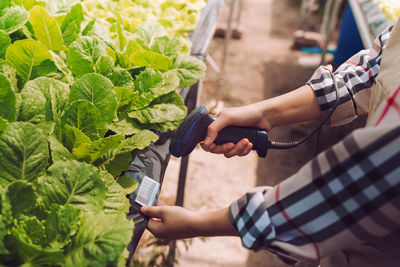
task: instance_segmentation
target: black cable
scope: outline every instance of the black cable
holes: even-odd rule
[[[296,147],[306,141],[310,139],[316,132],[320,131],[323,126],[329,119],[337,107],[339,103],[339,91],[336,80],[335,76],[332,74],[333,85],[335,90],[336,96],[336,100],[334,105],[327,116],[325,117],[317,127],[312,130],[312,132],[307,135],[300,140],[298,141],[283,143],[279,142],[269,141],[269,145],[268,148],[273,149],[287,149]]]

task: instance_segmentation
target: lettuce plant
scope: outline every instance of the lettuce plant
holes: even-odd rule
[[[192,85],[205,75],[205,66],[201,61],[188,55],[187,31],[195,26],[203,1],[140,1],[140,5],[127,0],[115,1],[38,1],[2,0],[0,4],[0,158],[0,265],[49,266],[101,266],[123,264],[126,245],[130,241],[133,224],[126,219],[129,203],[125,196],[133,190],[132,186],[127,187],[117,179],[121,172],[128,169],[132,150],[144,148],[159,138],[157,134],[174,129],[185,115],[185,106],[176,89]],[[126,7],[124,12],[120,13],[120,7]]]

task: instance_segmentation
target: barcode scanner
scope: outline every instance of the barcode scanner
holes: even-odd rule
[[[213,115],[209,114],[205,106],[200,106],[193,110],[182,122],[176,131],[172,139],[169,149],[171,154],[177,157],[186,156],[191,153],[198,143],[202,141],[206,138],[208,126],[217,118]],[[228,126],[219,132],[217,137],[214,143],[218,145],[230,142],[237,143],[243,138],[247,138],[253,145],[253,150],[256,150],[260,157],[265,157],[270,143],[268,139],[268,134],[264,129],[250,127]]]
[[[318,132],[329,119],[339,104],[339,91],[336,79],[335,74],[331,74],[336,100],[328,114],[320,123],[320,124],[309,133],[301,139],[297,141],[285,143],[270,141],[268,139],[268,134],[264,129],[249,127],[230,126],[226,127],[220,131],[214,143],[218,145],[230,142],[237,143],[243,138],[247,138],[253,145],[253,150],[256,150],[260,157],[265,157],[268,149],[287,149],[296,147],[311,138],[314,134]],[[186,156],[191,153],[198,143],[204,140],[207,134],[208,126],[217,118],[209,113],[204,106],[200,106],[192,111],[182,122],[176,131],[169,146],[170,153],[176,157]]]

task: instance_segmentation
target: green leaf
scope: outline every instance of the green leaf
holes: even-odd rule
[[[69,152],[67,148],[63,146],[63,144],[58,141],[55,137],[51,136],[49,138],[50,149],[51,157],[53,162],[61,161],[65,161],[74,159],[73,155]]]
[[[11,233],[17,250],[18,258],[26,264],[20,266],[43,266],[60,265],[65,263],[64,256],[61,250],[52,248],[44,248],[44,249],[37,245],[33,244],[27,234],[22,227],[17,226],[12,229]]]
[[[125,137],[121,135],[113,135],[108,137],[97,140],[90,143],[84,143],[78,147],[73,149],[73,155],[81,161],[85,161],[89,163],[93,163],[94,162],[101,157],[105,155],[111,150],[118,148],[121,142]]]
[[[128,40],[126,46],[123,51],[117,51],[118,62],[120,63],[121,67],[128,68],[132,67],[133,66],[131,60],[131,58],[134,54],[135,53],[139,51],[145,51],[145,49],[136,42],[133,40]]]
[[[166,74],[161,73],[150,69],[147,69],[138,75],[134,83],[135,87],[135,91],[139,91],[139,97],[135,100],[134,107],[136,109],[142,109],[147,106],[155,99],[160,96],[171,92],[175,90],[179,84],[179,80],[176,75],[170,73]]]
[[[110,81],[111,80],[115,87],[133,87],[133,79],[129,72],[127,70],[121,69],[115,69],[109,77]]]
[[[179,53],[183,46],[181,42],[178,38],[166,36],[162,36],[164,37],[156,37],[150,49],[150,50],[156,53],[161,54],[165,56],[171,57],[175,56]]]
[[[71,89],[70,98],[69,96],[71,102],[75,100],[86,100],[93,104],[100,112],[101,116],[101,120],[106,123],[111,122],[116,116],[116,111],[118,103],[116,94],[113,89],[114,86],[110,80],[99,74],[90,73],[83,76],[72,85]]]
[[[128,135],[132,135],[138,132],[142,129],[138,123],[134,120],[130,118],[125,114],[122,114],[116,122],[115,121],[110,124],[107,125],[108,129],[114,132],[114,133],[127,136]]]
[[[107,46],[103,41],[96,37],[81,36],[70,45],[68,53],[67,63],[70,67],[73,73],[79,77],[85,74],[94,72],[95,70],[94,68],[97,61],[102,55],[107,55]]]
[[[81,131],[92,139],[97,139],[100,137],[98,131],[100,127],[99,122],[100,124],[100,112],[95,105],[88,101],[84,100],[80,100],[78,101],[73,101],[70,105],[65,112],[63,118],[62,116],[62,121],[67,124],[75,127]]]
[[[54,18],[50,16],[44,8],[38,6],[34,6],[29,10],[30,15],[29,17],[29,21],[33,28],[36,39],[46,46],[49,49],[54,51],[63,50],[63,40],[60,29],[57,24]]]
[[[24,181],[16,181],[8,185],[6,193],[10,203],[12,210],[13,217],[17,217],[21,214],[25,214],[28,213],[35,207],[37,198],[34,190],[32,184]]]
[[[129,170],[130,162],[132,161],[132,157],[131,152],[126,152],[119,154],[115,155],[113,159],[106,164],[104,166],[107,171],[114,177],[116,177],[120,175],[123,171],[125,171]]]
[[[81,4],[77,4],[73,6],[72,5],[71,9],[62,22],[61,27],[61,29],[64,41],[67,46],[68,46],[74,41],[78,38],[80,31],[81,24],[84,20],[84,18],[83,9]]]
[[[140,73],[146,69],[146,67],[140,66],[134,66],[132,67],[128,69],[127,69],[133,78],[136,79],[136,78]]]
[[[35,92],[42,95],[46,99],[45,106],[45,113],[47,121],[60,121],[62,113],[65,109],[68,103],[68,96],[70,92],[68,85],[60,81],[50,78],[40,77],[26,83],[24,89],[21,91],[23,92],[27,90]]]
[[[67,104],[69,91],[68,85],[54,79],[44,77],[40,77],[25,84],[25,86],[20,94],[21,101],[19,109],[19,120],[33,122],[31,123],[50,122],[54,122],[53,128],[52,130],[57,138],[61,139],[62,133],[61,117]]]
[[[0,2],[0,11],[1,11],[7,7],[11,4],[11,0],[4,0]]]
[[[16,4],[25,8],[25,10],[30,10],[36,3],[37,5],[37,0],[14,0],[12,1],[16,3]]]
[[[16,118],[16,97],[11,84],[7,77],[1,74],[0,75],[0,116],[9,121],[14,121]]]
[[[59,248],[63,248],[71,242],[71,238],[76,232],[78,228],[78,224],[80,217],[80,213],[81,213],[79,209],[69,205],[65,206],[60,206],[56,205],[52,210],[45,222],[45,229],[48,241],[52,247]]]
[[[17,73],[22,79],[25,82],[39,76],[43,76],[55,71],[57,69],[54,63],[51,55],[45,46],[38,42],[33,40],[21,40],[19,41],[15,41],[7,50],[6,55],[6,59],[13,64],[17,71]]]
[[[21,180],[32,181],[37,177],[45,172],[45,170],[48,165],[49,156],[47,138],[39,128],[33,124],[21,122],[15,122],[9,124],[6,131],[1,134],[0,139],[0,158],[2,159],[0,162],[0,184],[4,185],[17,179]]]
[[[163,76],[161,72],[150,69],[147,69],[143,71],[136,77],[134,84],[135,86],[135,90],[139,92],[141,94],[151,90],[151,89],[161,87],[163,80]],[[153,99],[155,98],[154,96]]]
[[[173,104],[179,107],[182,111],[186,112],[186,109],[185,104],[182,98],[178,93],[177,91],[173,91],[171,92],[163,95],[155,99],[151,104],[159,104],[166,103]]]
[[[130,260],[130,253],[128,249],[129,248],[125,248],[122,253],[121,253],[119,257],[118,262],[113,263],[118,267],[122,267],[126,266],[126,262],[127,262],[129,258]]]
[[[122,16],[118,16],[117,18],[116,25],[117,31],[116,29],[117,37],[118,49],[121,51],[123,51],[126,45],[127,39],[125,33],[123,25],[123,21],[121,17]]]
[[[58,23],[61,24],[62,20],[66,14],[70,11],[71,7],[77,3],[83,2],[80,0],[59,0],[55,1],[49,0],[51,1],[45,0],[35,0],[39,2],[36,5],[40,4],[40,2],[44,2],[47,11],[56,18]]]
[[[8,254],[9,252],[6,247],[4,240],[4,239],[7,234],[7,230],[4,219],[2,215],[0,215],[0,254]]]
[[[127,138],[122,142],[121,147],[121,151],[125,151],[130,152],[136,149],[143,149],[148,146],[153,142],[154,142],[158,140],[158,136],[154,133],[148,130],[142,130],[131,137]]]
[[[94,25],[96,21],[94,20],[92,20],[87,23],[82,31],[82,34],[80,35],[84,36],[88,36],[93,29]]]
[[[6,129],[8,125],[8,121],[0,117],[0,134]]]
[[[35,217],[23,217],[23,218],[19,224],[19,227],[21,227],[32,242],[33,244],[43,246],[43,247],[47,246],[47,243],[45,229],[43,224]]]
[[[37,128],[41,129],[43,133],[46,137],[48,137],[54,133],[55,123],[53,122],[49,122],[45,121],[37,124]]]
[[[12,207],[6,192],[7,190],[8,189],[1,186],[0,187],[0,216],[1,220],[0,221],[2,221],[7,225],[9,225],[13,223],[14,219],[14,217],[12,213]]]
[[[58,70],[64,75],[65,79],[67,82],[72,84],[74,82],[74,78],[72,73],[70,69],[69,69],[67,65],[61,57],[52,51],[49,51],[51,54],[54,60],[54,62]]]
[[[172,59],[166,56],[149,51],[138,51],[131,56],[131,61],[134,65],[139,66],[144,66],[152,68],[158,70],[165,71],[170,69],[172,65]]]
[[[126,193],[129,194],[135,191],[138,185],[134,179],[130,177],[126,176],[120,176],[117,181],[119,185],[123,188]]]
[[[27,122],[36,123],[34,124],[45,121],[46,114],[45,110],[46,106],[46,99],[43,94],[34,90],[28,88],[21,91],[19,95],[21,100],[19,108],[19,113],[18,120]]]
[[[180,80],[179,88],[184,88],[188,87],[194,84],[204,77],[206,70],[206,66],[201,60],[196,58],[192,56],[184,55],[180,55],[174,60],[173,68],[172,72],[176,72]]]
[[[131,239],[133,227],[133,223],[127,220],[125,214],[108,214],[100,213],[95,215],[89,214],[82,216],[77,234],[73,238],[72,244],[68,248],[66,256],[66,266],[105,266],[116,261]]]
[[[162,123],[158,123],[150,124],[152,123],[146,124],[141,124],[139,125],[143,128],[141,129],[152,129],[157,131],[161,133],[164,133],[173,130],[177,129],[180,124],[181,124],[181,120],[176,120],[178,121],[170,121]]]
[[[21,28],[28,21],[29,13],[24,10],[25,9],[18,7],[14,7],[16,8],[9,8],[0,18],[0,30],[3,30],[6,34],[10,34],[15,32]]]
[[[0,30],[0,58],[4,58],[6,53],[7,48],[11,45],[11,40],[9,36],[5,32]]]
[[[77,128],[73,126],[65,125],[64,132],[64,137],[63,142],[65,146],[65,147],[69,149],[69,151],[72,151],[72,149],[78,147],[84,143],[91,143],[91,142],[90,138]]]
[[[114,61],[112,57],[105,55],[101,55],[103,56],[100,56],[96,63],[94,67],[96,72],[105,76],[109,75],[113,70],[114,65]]]
[[[102,210],[106,192],[106,187],[100,176],[100,171],[95,167],[85,163],[74,161],[57,161],[48,170],[48,175],[40,177],[37,186],[38,192],[42,197],[44,204],[49,207],[51,204],[68,205],[68,204],[78,208],[92,212],[94,212]]]
[[[176,129],[180,124],[183,117],[177,117],[176,120],[154,123],[139,123],[137,124],[139,128],[146,129],[152,129],[161,132],[161,133]],[[168,94],[162,96],[156,99],[152,102],[152,105],[167,103],[174,104],[177,108],[181,109],[183,113],[186,113],[186,108],[183,100],[181,96],[175,91]]]
[[[165,36],[167,35],[165,30],[160,24],[152,22],[146,22],[139,26],[136,32],[135,33],[135,41],[140,45],[145,48],[151,48],[156,38],[160,37]]]
[[[118,103],[117,112],[119,113],[129,111],[131,110],[135,102],[138,95],[138,92],[133,90],[129,88],[121,87],[120,87],[113,88],[117,95]]]
[[[128,198],[126,196],[126,191],[118,184],[110,173],[103,171],[102,174],[103,180],[105,180],[107,187],[106,199],[104,203],[104,212],[107,213],[128,214],[130,205]]]
[[[7,77],[7,78],[10,82],[13,88],[14,92],[19,92],[18,87],[17,85],[18,81],[16,77],[16,71],[14,67],[8,61],[0,59],[0,73]]]
[[[132,160],[131,153],[134,149],[142,149],[146,147],[156,140],[158,140],[158,136],[152,132],[147,130],[140,131],[133,136],[126,139],[122,140],[118,146],[119,147],[111,148],[108,153],[104,153],[104,157],[100,158],[99,156],[97,161],[95,161],[95,165],[99,166],[103,166],[115,177],[121,174],[121,172],[129,170],[129,164]]]
[[[141,123],[163,123],[169,121],[174,121],[185,118],[185,111],[173,104],[155,104],[157,105],[152,105],[140,110],[130,112],[128,115],[129,117],[137,120]]]

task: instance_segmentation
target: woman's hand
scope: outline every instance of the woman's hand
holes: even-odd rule
[[[168,241],[177,239],[188,238],[199,236],[219,236],[223,235],[236,236],[239,235],[229,220],[228,212],[228,208],[215,211],[208,211],[204,212],[198,211],[193,211],[177,206],[146,206],[141,208],[142,213],[151,218],[149,221],[147,228],[151,232],[158,238]]]
[[[261,102],[253,104],[239,107],[231,108],[222,111],[221,113],[217,114],[217,119],[209,125],[206,139],[201,145],[204,150],[212,153],[223,154],[227,157],[240,156],[244,156],[248,154],[254,146],[245,138],[238,142],[236,145],[232,143],[226,143],[218,146],[214,143],[219,131],[220,131],[227,126],[231,125],[238,126],[249,126],[261,128],[268,130],[271,130],[271,125],[265,116],[263,117],[262,107]]]
[[[204,150],[214,153],[223,154],[227,157],[231,157],[236,155],[241,156],[247,155],[252,150],[252,145],[247,139],[243,139],[236,144],[228,143],[218,146],[214,143],[219,131],[228,126],[248,126],[260,128],[270,131],[274,126],[320,119],[321,113],[317,99],[310,86],[306,85],[283,95],[249,105],[233,108],[226,109],[220,113],[216,120],[209,125],[206,139],[201,145]]]
[[[196,236],[196,232],[194,226],[196,212],[181,207],[175,206],[146,206],[141,208],[141,212],[147,216],[152,218],[149,221],[147,228],[152,234],[158,238],[168,241],[177,239],[188,238]]]

